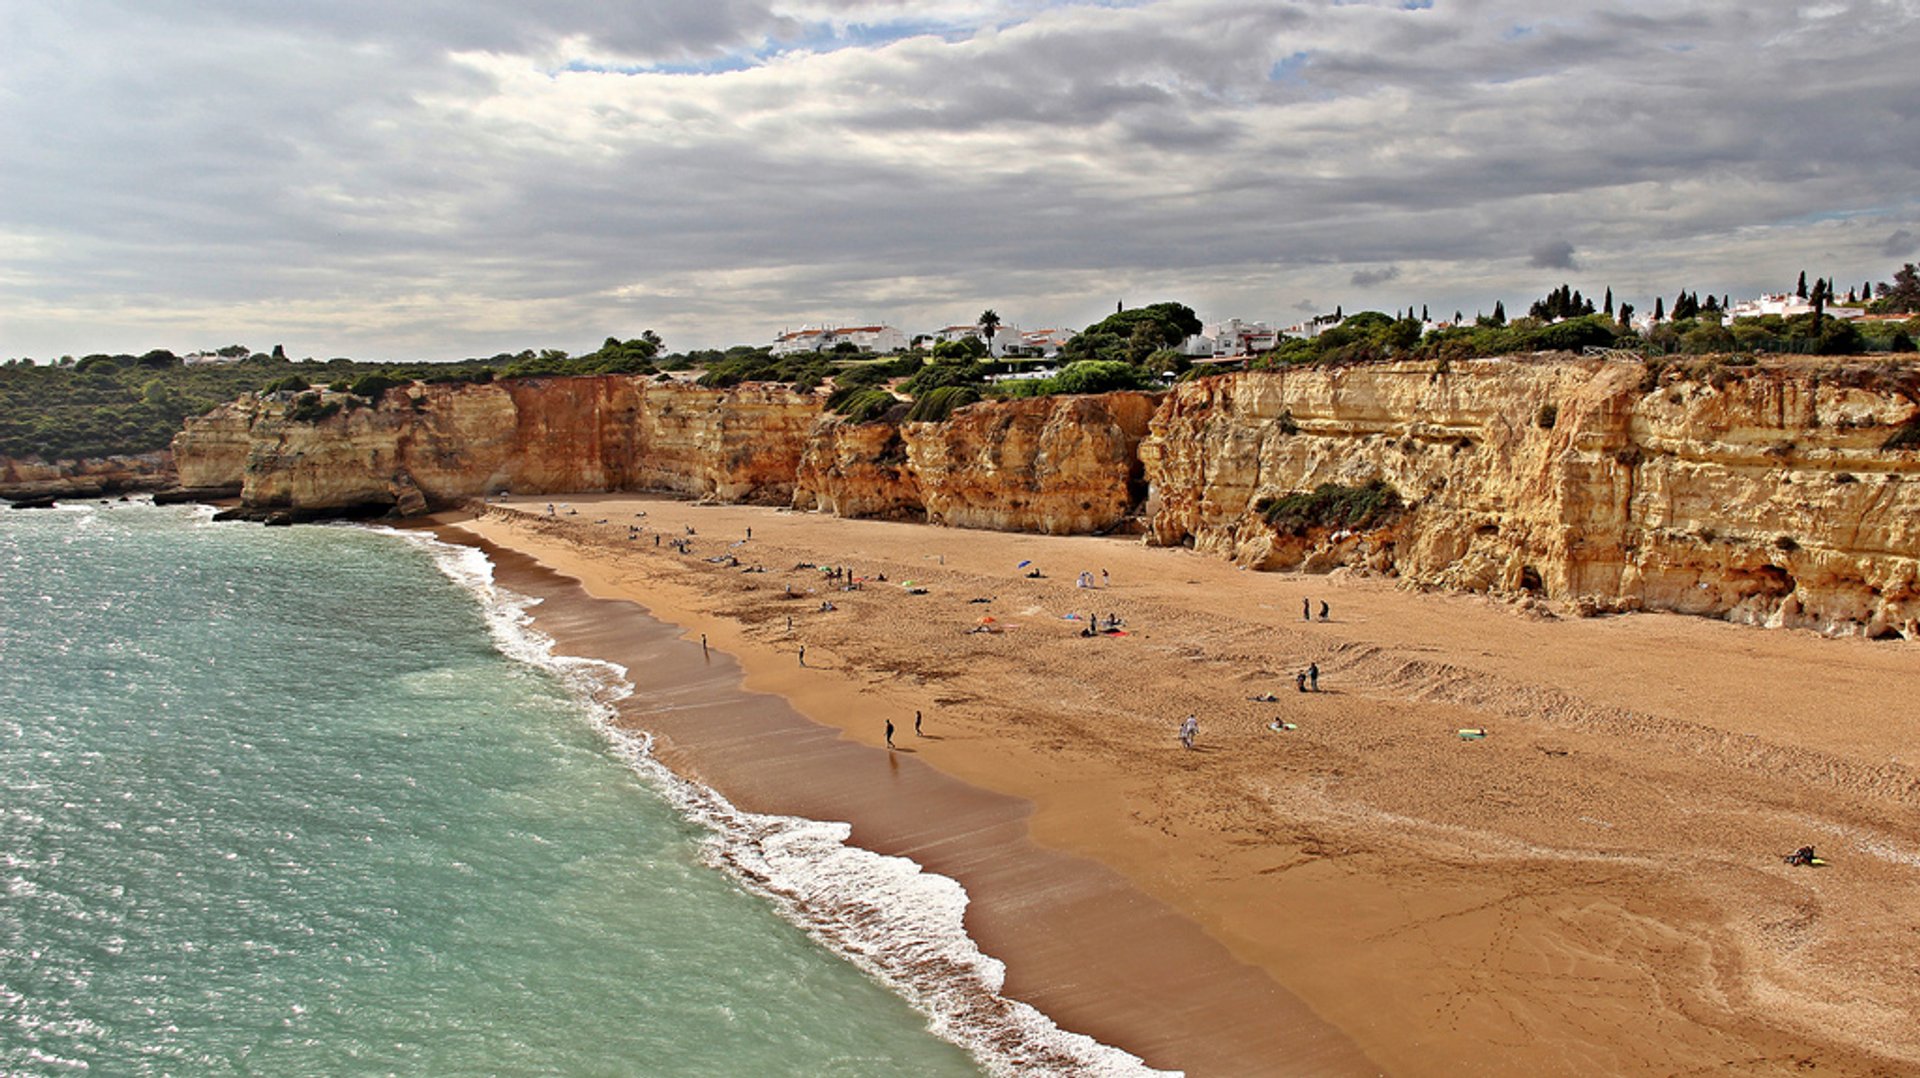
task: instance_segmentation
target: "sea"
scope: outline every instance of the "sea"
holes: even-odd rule
[[[532,601],[499,588],[482,553],[414,533],[355,526],[262,527],[213,521],[205,508],[115,501],[0,513],[0,1075],[794,1075],[1149,1074],[1135,1057],[1056,1027],[1036,1010],[997,995],[1003,971],[960,928],[967,897],[956,882],[847,845],[845,824],[748,814],[653,762],[645,738],[612,727],[613,704],[633,689],[620,668],[559,655],[532,622]]]

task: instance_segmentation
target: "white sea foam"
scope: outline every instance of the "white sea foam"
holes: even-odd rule
[[[967,1050],[990,1074],[1128,1076],[1179,1073],[1154,1070],[1129,1053],[1061,1028],[1032,1006],[1003,996],[1004,964],[980,951],[963,927],[968,897],[958,881],[926,871],[909,858],[885,856],[848,844],[850,824],[741,811],[716,791],[678,776],[652,757],[650,737],[615,727],[616,704],[634,692],[623,667],[613,663],[555,654],[555,642],[533,626],[530,610],[540,601],[496,586],[491,562],[482,551],[409,532],[393,532],[429,549],[442,573],[477,596],[499,651],[511,658],[552,672],[584,704],[616,753],[688,818],[708,830],[704,859],[771,903],[781,915],[902,997],[928,1017],[933,1033]]]

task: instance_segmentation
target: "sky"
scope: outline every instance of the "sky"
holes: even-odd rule
[[[580,352],[653,328],[672,350],[758,343],[803,324],[891,323],[911,334],[969,320],[988,307],[1021,328],[1083,327],[1123,304],[1180,300],[1211,322],[1232,316],[1284,325],[1330,309],[1516,310],[1561,283],[1650,306],[1682,289],[1745,296],[1791,288],[1800,270],[1854,288],[1920,258],[1920,0],[1618,0],[1597,4],[1501,0],[391,0],[0,0],[0,357],[283,345],[290,356],[444,360],[548,347]]]

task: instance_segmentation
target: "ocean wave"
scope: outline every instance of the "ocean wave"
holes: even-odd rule
[[[932,1033],[967,1050],[984,1069],[995,1075],[1141,1076],[1179,1073],[1154,1070],[1128,1052],[1060,1028],[1037,1008],[1003,996],[1005,964],[983,953],[963,928],[968,896],[957,880],[926,871],[912,859],[880,854],[849,844],[850,824],[741,811],[717,791],[682,778],[653,757],[651,737],[616,726],[617,704],[634,692],[625,668],[615,663],[557,654],[554,640],[534,627],[532,610],[540,601],[496,586],[491,562],[482,551],[413,532],[390,531],[427,549],[444,575],[476,596],[501,654],[553,673],[584,706],[616,754],[707,835],[702,859],[768,901],[781,916],[909,1002],[928,1018]]]

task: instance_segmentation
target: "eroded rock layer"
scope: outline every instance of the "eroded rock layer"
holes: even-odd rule
[[[315,515],[442,506],[505,490],[528,495],[653,490],[870,517],[1061,534],[1144,526],[1152,543],[1185,544],[1259,568],[1367,568],[1420,585],[1540,597],[1585,613],[1643,607],[1840,632],[1913,634],[1920,615],[1920,450],[1902,447],[1904,430],[1920,443],[1920,373],[1869,361],[1652,369],[1636,362],[1537,358],[1233,374],[1185,383],[1170,392],[981,402],[936,423],[849,423],[823,412],[823,396],[765,384],[719,390],[621,375],[403,387],[376,404],[321,414],[291,397],[243,399],[189,423],[174,445],[183,487],[240,487],[253,510]],[[1263,509],[1274,500],[1330,484],[1347,491],[1377,481],[1390,488],[1404,508],[1353,528],[1326,521],[1270,523]]]
[[[1181,385],[1165,400],[1141,449],[1153,488],[1150,542],[1190,545],[1263,568],[1368,566],[1419,584],[1479,591],[1533,592],[1585,611],[1643,607],[1836,632],[1913,633],[1920,614],[1920,481],[1915,450],[1884,447],[1917,413],[1912,375],[1869,364],[1653,371],[1637,363],[1501,359],[1437,366],[1430,363],[1234,375]],[[1410,507],[1395,522],[1361,531],[1323,527],[1283,535],[1257,511],[1266,500],[1332,483],[1355,488],[1377,479],[1389,484]]]

